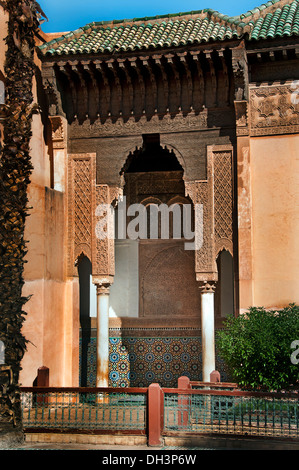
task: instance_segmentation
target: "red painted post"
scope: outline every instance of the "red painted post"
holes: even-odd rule
[[[37,387],[49,387],[49,368],[45,366],[43,366],[38,369],[36,384]],[[37,403],[42,404],[48,404],[49,400],[48,396],[43,396],[39,394],[37,394]]]
[[[49,387],[49,368],[45,366],[43,366],[38,369],[37,382],[37,387]]]
[[[189,389],[191,388],[190,379],[188,377],[184,376],[180,377],[179,376],[178,383],[178,388],[183,389]]]
[[[148,389],[148,446],[162,446],[162,432],[164,424],[164,393],[159,384],[151,384]]]
[[[219,371],[214,370],[210,375],[210,382],[212,383],[216,383],[221,382],[221,377]]]
[[[181,427],[187,427],[189,422],[189,412],[190,396],[188,395],[179,395],[178,398],[178,425]],[[180,389],[187,390],[191,388],[190,379],[187,377],[183,376],[178,378],[178,388]]]

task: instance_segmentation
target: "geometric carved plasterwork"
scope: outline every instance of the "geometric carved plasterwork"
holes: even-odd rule
[[[114,237],[113,233],[107,237],[96,237],[94,231],[93,238],[93,257],[92,272],[93,276],[99,280],[99,282],[105,278],[111,282],[115,272]],[[122,193],[122,190],[118,187],[105,184],[101,184],[95,186],[95,193],[96,207],[103,205],[115,205]],[[102,216],[95,209],[94,214],[94,227],[98,223]],[[108,212],[103,212],[103,216],[107,221]]]
[[[251,129],[250,136],[256,136],[297,133],[299,132],[299,109],[298,96],[294,94],[294,89],[289,85],[278,85],[254,87],[250,88],[250,113]]]
[[[95,154],[76,154],[74,155],[68,155],[68,189],[67,193],[68,201],[68,243],[69,247],[68,254],[68,271],[70,276],[76,275],[75,262],[81,254],[86,255],[92,262],[92,248],[93,214],[95,207],[95,164],[96,158]]]
[[[114,240],[109,238],[101,239],[96,236],[96,227],[100,217],[99,216],[96,209],[101,204],[106,204],[110,205],[118,199],[121,192],[120,188],[107,185],[96,185],[96,154],[92,153],[85,154],[74,154],[68,155],[68,190],[67,192],[68,202],[68,270],[69,276],[75,276],[79,274],[75,265],[79,257],[83,254],[89,258],[92,264],[92,275],[100,283],[105,278],[110,279],[114,274]]]
[[[197,217],[195,217],[195,230],[199,230],[202,234],[202,244],[201,248],[195,251],[195,267],[196,277],[198,281],[203,280],[217,280],[217,269],[214,260],[213,237],[213,215],[214,211],[213,206],[213,184],[209,169],[209,165],[208,163],[207,180],[188,182],[185,183],[186,191],[186,196],[190,197],[194,205],[197,204],[202,206],[202,213],[199,213]]]
[[[207,179],[201,181],[185,182],[186,193],[192,200],[194,204],[202,204],[203,211],[201,223],[202,227],[203,242],[202,246],[195,254],[195,265],[196,277],[198,281],[217,281],[218,277],[216,261],[217,256],[221,250],[225,249],[233,255],[233,182],[232,161],[233,151],[231,146],[208,146],[207,153]]]
[[[233,239],[233,192],[232,169],[232,154],[231,150],[226,152],[213,152],[214,180],[214,197],[215,241],[215,251],[216,257],[222,249],[225,249],[233,255],[232,243]]]

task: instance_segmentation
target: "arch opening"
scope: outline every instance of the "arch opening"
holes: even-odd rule
[[[191,200],[185,196],[184,171],[173,150],[161,147],[159,134],[143,135],[143,143],[142,147],[129,154],[126,162],[121,171],[125,181],[123,193],[126,204],[126,228],[131,227],[134,218],[128,209],[137,204],[144,209],[145,231],[138,232],[140,226],[136,221],[136,231],[139,235],[132,239],[131,233],[127,230],[125,239],[115,239],[115,276],[113,285],[110,292],[111,307],[110,316],[123,316],[157,318],[198,316],[200,311],[200,301],[196,281],[194,252],[186,251],[184,247],[185,238],[184,233],[183,208],[188,206],[191,220],[188,228],[192,231],[194,224],[194,212]],[[187,285],[195,301],[191,307],[189,302],[190,296],[186,291]],[[158,274],[163,272],[163,286],[159,285],[162,277]],[[116,217],[116,227],[118,219],[118,206],[115,211]],[[183,279],[185,288],[183,290],[179,279]],[[137,304],[130,296],[134,291],[134,299],[138,298]],[[120,303],[120,297],[124,301],[116,308],[112,307]],[[159,268],[155,260],[159,260]],[[156,225],[152,226],[154,220]]]
[[[230,252],[224,249],[219,252],[217,259],[218,279],[217,286],[215,296],[215,302],[216,320],[222,320],[229,315],[234,315],[234,306],[235,302],[234,295],[234,273],[233,258]]]
[[[88,386],[92,382],[90,368],[90,359],[91,331],[91,318],[96,316],[96,288],[92,281],[92,264],[89,258],[83,253],[77,258],[77,264],[79,280],[79,316],[81,328],[81,356],[80,379],[80,387]]]

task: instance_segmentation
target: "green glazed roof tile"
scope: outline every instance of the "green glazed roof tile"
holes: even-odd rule
[[[279,2],[277,2],[277,8],[275,12],[271,12],[267,15],[263,19],[261,18],[256,22],[253,28],[251,35],[252,39],[264,39],[268,37],[276,37],[291,36],[292,34],[297,35],[299,30],[295,27],[297,23],[297,19],[299,16],[299,4],[298,0],[294,0],[288,4],[283,5],[281,9],[279,6]]]
[[[256,40],[295,35],[299,35],[299,0],[273,0],[269,1],[239,16],[231,17],[211,9],[207,9],[183,13],[170,14],[157,17],[138,18],[131,20],[117,20],[110,22],[94,22],[42,45],[39,49],[46,55],[60,55],[110,53],[121,51],[128,51],[154,49],[166,47],[175,47],[244,37],[246,31],[248,40]]]

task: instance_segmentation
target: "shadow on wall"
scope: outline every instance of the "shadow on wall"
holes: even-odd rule
[[[78,260],[79,288],[79,299],[81,335],[81,340],[80,347],[81,345],[80,361],[80,386],[85,387],[90,386],[88,378],[89,373],[88,368],[90,349],[91,336],[90,299],[90,281],[92,273],[92,265],[89,259],[85,256],[81,256]],[[96,355],[94,360],[96,361]]]

